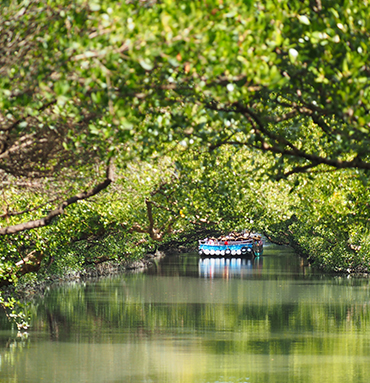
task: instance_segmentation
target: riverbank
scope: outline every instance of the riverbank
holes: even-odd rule
[[[193,251],[197,250],[197,240],[206,235],[216,234],[215,230],[201,230],[196,232],[187,233],[159,244],[154,248],[145,242],[135,247],[132,253],[125,252],[125,245],[131,241],[123,240],[119,241],[119,236],[115,237],[113,233],[94,238],[94,242],[90,239],[73,243],[67,248],[61,248],[59,252],[42,265],[37,272],[22,276],[15,285],[11,284],[1,289],[4,297],[14,297],[18,300],[26,302],[36,294],[42,294],[49,287],[57,283],[82,282],[89,279],[107,277],[124,273],[139,273],[150,267],[165,256]]]
[[[139,273],[149,268],[158,261],[166,256],[166,253],[162,251],[157,251],[153,254],[147,254],[141,259],[136,260],[110,261],[104,262],[86,267],[79,270],[67,270],[62,274],[49,274],[42,278],[35,280],[21,282],[16,286],[9,286],[3,289],[4,295],[15,295],[17,299],[26,302],[31,299],[34,295],[43,294],[46,289],[57,283],[67,283],[72,282],[76,283],[83,282],[87,280],[107,277],[125,273]]]

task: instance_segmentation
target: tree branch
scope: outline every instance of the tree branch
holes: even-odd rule
[[[295,148],[292,150],[284,149],[280,147],[268,145],[266,142],[263,142],[261,147],[255,147],[261,150],[293,157],[306,159],[313,163],[313,167],[323,164],[334,167],[338,169],[353,168],[363,169],[366,170],[370,170],[370,163],[364,161],[357,157],[350,161],[344,161],[337,159],[331,159],[326,157],[322,157],[318,155],[308,153],[299,149]],[[223,143],[226,144],[236,146],[250,146],[250,144],[245,142],[231,141]]]
[[[2,228],[0,228],[0,235],[4,235],[13,234],[23,231],[37,228],[49,225],[55,217],[56,217],[64,213],[65,208],[77,202],[77,201],[87,199],[97,194],[101,191],[108,187],[114,180],[114,173],[113,164],[109,163],[106,172],[106,176],[105,180],[97,185],[91,190],[82,192],[66,200],[60,204],[57,208],[53,210],[45,217],[40,219],[19,224]]]
[[[214,110],[238,113],[242,114],[252,124],[259,139],[260,145],[254,147],[260,150],[264,151],[307,160],[311,162],[308,167],[312,168],[322,164],[328,165],[338,169],[353,168],[368,170],[370,169],[370,163],[364,161],[358,156],[350,161],[345,161],[338,159],[333,159],[310,153],[307,152],[298,148],[291,142],[281,135],[277,135],[268,130],[260,116],[248,107],[236,102],[231,105],[230,108],[219,108],[215,105],[208,104],[207,107]],[[251,146],[250,143],[244,142],[225,140],[215,145],[211,146],[211,149],[222,145]],[[329,129],[322,120],[315,118],[314,122],[320,126],[327,134],[331,134],[331,132],[326,130]],[[269,139],[271,143],[266,142],[265,137]],[[313,116],[309,113],[305,112],[306,115]],[[300,171],[299,166],[295,172]],[[306,166],[303,169],[304,172]]]
[[[153,215],[152,206],[163,209],[169,212],[174,216],[176,213],[170,209],[164,206],[160,205],[153,201],[147,199],[145,200],[147,211],[147,216],[149,224],[148,227],[144,228],[136,223],[131,227],[129,231],[130,233],[135,232],[148,234],[152,240],[158,241],[162,241],[165,234],[168,234],[172,232],[172,227],[177,218],[170,218],[160,229],[156,229]]]

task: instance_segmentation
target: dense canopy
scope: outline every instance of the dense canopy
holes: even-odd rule
[[[94,1],[39,1],[10,1],[7,6],[2,5],[1,19],[1,170],[16,176],[41,176],[65,167],[74,167],[77,153],[80,162],[92,162],[91,156],[105,158],[111,154],[138,151],[143,157],[167,144],[180,142],[184,145],[208,145],[211,150],[223,145],[247,146],[274,153],[279,174],[308,170],[323,165],[339,168],[369,169],[368,146],[369,127],[368,56],[368,2],[353,1],[335,2],[259,2],[223,1],[185,2],[179,6],[176,2]]]
[[[2,275],[6,284],[54,259],[54,252],[75,240],[113,231],[115,240],[122,235],[121,246],[130,235],[148,244],[211,225],[218,229],[250,226],[295,244],[319,265],[329,270],[368,270],[368,205],[370,105],[369,84],[369,22],[367,1],[259,1],[215,0],[176,2],[172,1],[64,0],[9,0],[2,2],[0,16],[0,188],[3,213],[0,217],[0,243],[3,256]],[[76,236],[67,234],[71,227]],[[56,243],[49,238],[58,235]],[[132,248],[120,252],[129,254]]]

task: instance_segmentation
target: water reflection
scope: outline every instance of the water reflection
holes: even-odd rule
[[[370,284],[368,279],[349,279],[315,274],[287,248],[266,248],[264,256],[259,259],[238,259],[222,260],[202,259],[196,254],[169,257],[144,274],[126,275],[78,284],[61,285],[47,291],[44,297],[33,303],[34,318],[28,338],[19,339],[10,331],[0,331],[0,382],[181,382],[187,383],[242,382],[280,383],[287,382],[314,383],[318,382],[349,383],[367,382],[370,375]]]
[[[226,279],[235,278],[247,278],[251,276],[253,269],[262,269],[263,265],[263,257],[243,257],[241,258],[199,258],[199,276],[205,278],[222,278]]]

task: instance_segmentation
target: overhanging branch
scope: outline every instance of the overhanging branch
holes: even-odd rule
[[[357,157],[350,161],[344,161],[337,159],[333,159],[305,152],[305,151],[295,148],[292,150],[281,148],[283,147],[269,145],[265,142],[263,142],[261,147],[254,146],[255,148],[266,152],[270,152],[283,155],[297,158],[301,159],[305,159],[311,162],[313,167],[323,164],[339,169],[344,169],[355,168],[359,169],[370,170],[370,163],[362,160],[357,156]],[[224,143],[224,144],[236,146],[250,146],[250,144],[245,142],[233,141],[229,141]]]
[[[107,168],[106,173],[106,177],[103,182],[102,182],[97,185],[91,190],[82,192],[66,200],[60,204],[57,208],[53,210],[45,217],[40,219],[18,224],[16,225],[0,228],[0,235],[4,235],[13,234],[27,230],[34,229],[41,227],[46,226],[50,224],[54,218],[60,215],[64,212],[65,208],[77,202],[77,201],[87,199],[97,194],[108,187],[112,183],[114,179],[114,172],[113,165],[110,163]]]
[[[217,105],[207,104],[206,107],[213,110],[230,112],[242,114],[249,122],[253,127],[256,135],[260,144],[254,145],[250,143],[237,141],[223,140],[214,145],[210,146],[211,150],[222,145],[245,146],[251,146],[262,151],[274,153],[289,157],[307,160],[311,162],[303,167],[298,167],[291,173],[301,172],[319,165],[324,164],[333,167],[337,169],[354,168],[366,170],[370,170],[370,163],[362,160],[360,156],[356,156],[353,160],[347,161],[325,157],[317,154],[313,154],[299,148],[291,142],[281,135],[274,134],[265,126],[264,121],[257,113],[247,106],[236,102],[227,107],[218,107]],[[333,133],[323,120],[314,115],[313,121],[324,131],[329,135]],[[307,112],[307,110],[298,110],[304,115],[310,116],[312,119],[313,114]],[[271,117],[266,122],[272,123]],[[294,117],[294,113],[290,114]],[[283,115],[287,117],[290,115]],[[270,142],[269,144],[266,139]],[[279,121],[274,121],[278,123]]]

